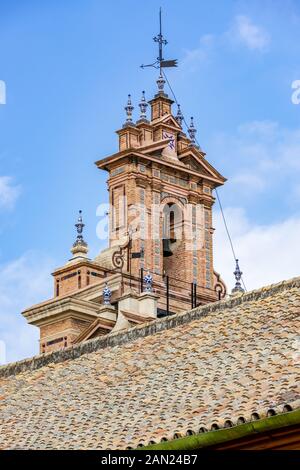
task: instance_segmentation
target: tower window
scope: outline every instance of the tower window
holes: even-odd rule
[[[183,217],[181,209],[175,204],[169,203],[171,204],[166,204],[163,210],[163,236],[164,256],[167,257],[172,255],[172,249],[171,245],[177,241],[177,240],[182,238]]]

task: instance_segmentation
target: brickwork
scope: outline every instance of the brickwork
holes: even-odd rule
[[[73,257],[66,265],[54,272],[54,296],[58,302],[66,296],[71,298],[83,291],[82,299],[97,303],[102,302],[102,291],[106,280],[111,286],[116,270],[133,277],[131,281],[121,276],[118,286],[114,290],[112,301],[116,304],[119,296],[131,289],[139,291],[141,269],[152,274],[160,310],[167,310],[166,291],[166,279],[169,278],[169,312],[176,313],[188,309],[191,305],[191,287],[196,284],[197,304],[203,304],[215,301],[220,297],[215,288],[216,278],[213,267],[213,250],[212,207],[214,203],[212,189],[223,184],[226,180],[206,161],[204,152],[191,143],[172,114],[172,100],[163,93],[158,93],[151,101],[151,122],[141,120],[122,127],[117,133],[119,137],[119,152],[105,158],[96,163],[99,168],[108,172],[109,209],[109,248],[93,260],[87,259],[88,247],[78,239],[72,248]],[[28,311],[23,313],[30,323],[41,328],[41,352],[54,351],[72,343],[81,331],[89,325],[88,318],[94,319],[94,311],[85,312],[92,306],[76,306],[76,319],[71,314],[66,318],[66,310],[58,314],[59,310],[52,313],[43,312],[42,322],[38,314],[33,318]],[[90,299],[88,289],[99,283],[96,299]],[[225,289],[219,277],[218,282],[224,295]]]
[[[209,184],[205,186],[205,194],[202,185],[196,182],[194,177],[189,178],[184,172],[174,168],[165,168],[163,160],[159,166],[153,162],[145,164],[142,158],[134,158],[119,166],[119,172],[115,167],[111,170],[108,184],[111,194],[112,213],[116,216],[120,214],[120,206],[122,213],[121,220],[126,220],[125,224],[119,223],[120,230],[115,231],[115,222],[111,219],[111,230],[110,234],[111,244],[123,244],[130,225],[134,229],[132,247],[132,252],[138,253],[142,252],[140,261],[133,259],[131,265],[131,271],[134,276],[139,276],[140,268],[150,269],[154,275],[164,273],[184,279],[188,282],[193,282],[202,287],[213,290],[213,256],[211,208],[213,201]],[[164,217],[163,213],[164,207],[168,203],[180,207],[183,214],[182,225],[182,233],[177,229],[178,240],[171,245],[173,255],[167,259],[163,257],[163,232]],[[192,203],[192,208],[187,207]]]
[[[58,320],[40,327],[40,353],[46,353],[54,351],[58,349],[63,349],[71,345],[77,336],[85,329],[89,326],[90,322],[80,320],[70,317],[62,320]]]
[[[70,294],[88,286],[99,282],[99,280],[105,277],[105,273],[100,267],[90,263],[91,262],[82,262],[81,262],[70,265],[59,271],[59,274],[53,273],[54,277],[54,296],[57,297],[66,296],[64,295]]]

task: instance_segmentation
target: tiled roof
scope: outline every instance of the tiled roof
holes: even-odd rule
[[[299,350],[300,277],[290,281],[249,293],[237,298],[208,305],[145,325],[140,325],[125,332],[94,339],[64,351],[49,354],[0,368],[0,448],[53,449],[121,449],[173,438],[175,434],[182,436],[194,432],[222,427],[300,407],[299,375],[300,377]]]

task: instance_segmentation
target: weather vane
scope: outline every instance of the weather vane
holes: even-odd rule
[[[159,14],[159,23],[160,27],[159,34],[153,38],[154,42],[158,42],[159,53],[157,59],[154,63],[146,65],[141,65],[141,68],[149,67],[153,67],[161,70],[162,68],[173,67],[177,67],[177,59],[173,60],[164,60],[163,55],[163,46],[167,45],[167,40],[163,38],[162,29],[161,9],[160,7]]]

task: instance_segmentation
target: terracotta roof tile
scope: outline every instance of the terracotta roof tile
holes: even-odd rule
[[[190,432],[198,433],[202,427],[209,431],[217,427],[236,425],[239,420],[251,420],[254,413],[265,418],[270,409],[279,414],[287,403],[294,409],[300,406],[299,374],[299,346],[300,278],[247,294],[240,298],[199,308],[132,329],[105,339],[97,338],[64,351],[50,354],[0,368],[0,448],[47,449],[105,449],[133,447],[172,438],[176,434],[183,436]]]

